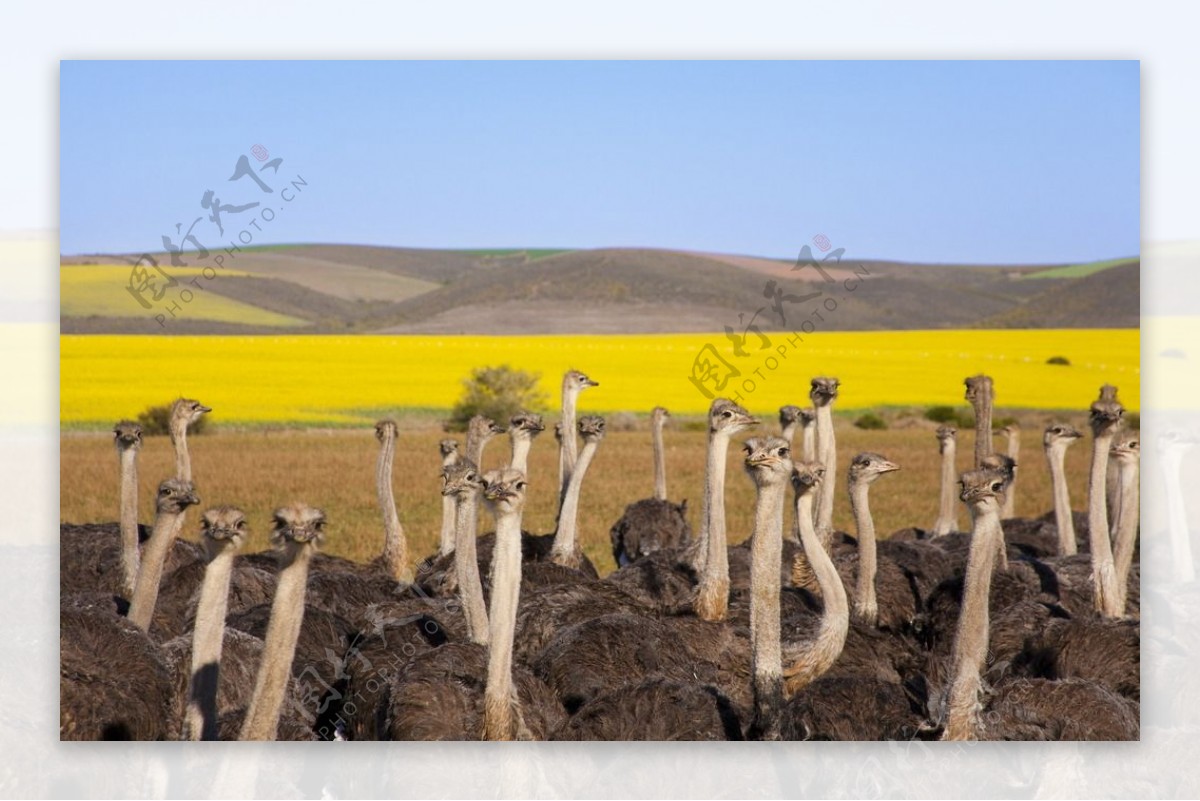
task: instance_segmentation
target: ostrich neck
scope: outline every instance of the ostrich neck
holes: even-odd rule
[[[551,552],[552,561],[570,567],[577,567],[579,562],[576,558],[577,544],[577,520],[582,484],[599,443],[594,440],[585,443],[569,483],[560,508],[559,518]]]
[[[476,533],[478,510],[478,489],[455,494],[456,509],[455,540],[455,571],[470,642],[486,645],[488,641],[488,622],[477,558]]]
[[[1016,486],[1019,469],[1014,467],[1012,480],[1006,492],[1001,514],[1002,518],[1008,519],[1015,517],[1015,508]],[[1009,434],[1007,446],[1008,455],[1015,462],[1019,462],[1019,455],[1020,445],[1019,434]]]
[[[825,467],[825,480],[818,486],[817,501],[816,531],[826,552],[831,549],[833,528],[832,521],[834,500],[836,485],[837,458],[831,406],[831,402],[816,406],[817,441],[816,445],[819,459]]]
[[[936,537],[948,534],[956,530],[957,522],[955,499],[956,469],[956,443],[952,440],[948,440],[943,443],[942,451],[939,513],[933,528],[932,536]]]
[[[761,739],[778,739],[780,735],[780,718],[783,701],[780,620],[780,598],[783,520],[785,485],[781,483],[759,485],[754,527],[751,543],[751,597],[750,624],[754,705],[754,729]]]
[[[988,392],[981,392],[973,403],[976,421],[974,446],[975,470],[982,469],[982,460],[993,453],[992,440],[992,402]]]
[[[1106,474],[1113,432],[1094,436],[1093,451],[1089,483],[1089,540],[1092,558],[1095,609],[1104,617],[1117,617],[1124,611],[1118,607],[1119,600],[1106,507]]]
[[[878,616],[875,582],[877,567],[876,538],[868,500],[870,484],[864,481],[859,481],[851,485],[850,500],[857,531],[859,564],[855,593],[854,610],[856,618],[872,626],[876,624]]]
[[[483,463],[482,460],[483,451],[491,435],[480,435],[473,432],[468,432],[467,441],[465,445],[466,458],[474,464],[478,469],[482,470]]]
[[[493,556],[491,605],[489,610],[490,640],[485,695],[484,738],[488,740],[513,740],[516,732],[514,707],[517,703],[514,692],[512,673],[512,655],[521,578],[521,513],[500,513],[496,519],[495,549]]]
[[[1119,516],[1116,525],[1116,540],[1114,556],[1117,585],[1119,596],[1118,605],[1120,609],[1124,610],[1128,587],[1128,580],[1137,537],[1139,513],[1139,487],[1138,482],[1139,466],[1136,460],[1120,463],[1119,470],[1120,494]]]
[[[703,560],[695,608],[697,616],[705,620],[724,620],[728,605],[729,577],[725,524],[724,491],[726,462],[730,436],[721,432],[715,432],[711,436],[707,457],[706,474],[706,486],[699,551]]]
[[[137,484],[138,480],[137,463],[137,449],[127,448],[120,452],[120,527],[122,554],[123,590],[126,598],[131,598],[135,588],[140,559],[137,517]]]
[[[789,694],[794,694],[828,671],[842,652],[849,627],[849,606],[845,588],[832,561],[817,535],[812,522],[813,504],[812,491],[799,495],[796,504],[797,516],[801,522],[800,535],[805,554],[821,591],[824,607],[817,636],[811,643],[805,645],[791,660],[784,673]]]
[[[804,423],[802,431],[802,453],[804,461],[815,461],[816,457],[815,430],[815,422]]]
[[[185,735],[192,740],[217,740],[217,697],[219,682],[219,667],[221,658],[229,589],[236,548],[228,545],[214,555],[206,568],[199,596],[193,634],[192,654],[185,724]]]
[[[408,562],[407,544],[404,532],[399,520],[395,503],[392,478],[395,444],[395,437],[385,436],[382,444],[377,471],[377,490],[378,500],[383,518],[385,537],[381,558],[387,573],[396,581],[409,581],[412,577]]]
[[[453,553],[455,548],[455,502],[453,496],[442,496],[442,519],[439,543],[439,556],[447,556]]]
[[[795,420],[783,426],[781,432],[781,437],[787,441],[790,447],[793,444],[795,433],[799,425],[799,420]]]
[[[974,520],[964,584],[959,622],[954,643],[952,679],[948,700],[947,721],[942,740],[975,740],[978,734],[979,694],[981,686],[981,672],[986,660],[989,632],[989,599],[992,573],[997,555],[1000,536],[999,504],[994,499],[987,499],[972,506]]]
[[[528,474],[528,458],[531,448],[532,438],[523,434],[518,434],[511,437],[511,461],[510,466],[524,473]]]
[[[1054,507],[1058,541],[1059,555],[1072,555],[1077,552],[1077,548],[1073,516],[1070,504],[1065,468],[1065,458],[1066,446],[1062,444],[1053,444],[1045,450],[1051,476],[1054,495]]]
[[[276,733],[305,610],[306,579],[314,548],[312,544],[289,543],[285,552],[285,560],[280,572],[264,643],[260,666],[254,691],[239,738],[241,740],[275,740]]]
[[[1160,458],[1161,472],[1167,509],[1167,520],[1172,559],[1174,564],[1176,580],[1186,582],[1195,579],[1195,573],[1189,529],[1180,479],[1183,455],[1180,451],[1166,451]]]
[[[170,437],[174,448],[176,461],[176,478],[186,481],[192,481],[191,463],[187,443],[187,423],[175,423],[170,426]]]
[[[578,452],[578,446],[576,438],[576,405],[579,391],[573,388],[564,387],[562,394],[562,408],[560,454],[560,493],[565,494],[568,485],[577,460]]]
[[[156,518],[152,535],[146,544],[144,553],[128,615],[128,619],[145,632],[149,629],[157,599],[165,559],[182,526],[185,514],[181,512],[160,512]]]
[[[663,424],[660,419],[654,423],[652,434],[653,438],[654,464],[654,497],[659,500],[667,500],[665,453],[663,439]]]

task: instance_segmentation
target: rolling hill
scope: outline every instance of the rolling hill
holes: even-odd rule
[[[92,255],[62,257],[61,322],[63,333],[269,334],[274,333],[582,334],[721,331],[726,325],[741,331],[752,319],[764,330],[800,330],[806,323],[825,331],[973,328],[1050,328],[1138,327],[1140,261],[1122,258],[1082,265],[933,265],[871,260],[824,265],[832,281],[828,283],[813,269],[794,270],[789,260],[644,248],[446,250],[337,245],[284,245],[244,250],[213,278],[195,280],[196,255],[186,254],[189,270],[176,270],[164,254],[154,255],[168,275],[178,271],[181,283],[162,300],[166,303],[190,280],[205,300],[182,304],[178,316],[162,326],[124,290],[132,256]],[[774,310],[768,282],[785,297]]]

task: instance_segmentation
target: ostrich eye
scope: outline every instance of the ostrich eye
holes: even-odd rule
[[[781,457],[787,457],[789,454],[789,449],[785,447],[778,448],[778,455]]]
[[[235,528],[239,530],[244,529],[246,524],[244,520],[238,520],[235,525]]]
[[[722,416],[726,418],[728,418],[732,417],[732,413],[730,410],[726,410],[722,412]]]
[[[1000,491],[1003,485],[999,482],[994,482],[990,488],[994,491]]]
[[[526,482],[521,481],[516,484],[516,488],[521,491],[524,491],[526,487]]]

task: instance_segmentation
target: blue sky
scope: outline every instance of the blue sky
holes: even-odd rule
[[[226,205],[261,202],[278,213],[253,234],[255,243],[320,242],[461,248],[647,246],[790,257],[820,232],[853,257],[977,263],[1075,262],[1134,254],[1139,250],[1139,64],[1129,62],[63,62],[61,66],[61,251],[67,253],[156,250],[180,222],[209,247],[231,241],[259,209],[223,214],[224,237],[200,204],[209,189]],[[247,178],[229,183],[235,163],[257,143],[283,162],[260,175],[277,191],[268,197]],[[279,200],[279,188],[300,175],[307,184],[290,204]]]

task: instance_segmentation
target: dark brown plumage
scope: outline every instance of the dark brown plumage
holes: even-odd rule
[[[687,501],[678,504],[665,500],[649,498],[636,501],[626,507],[621,518],[610,528],[610,538],[614,559],[619,567],[628,564],[659,550],[678,548],[691,540],[691,530],[686,518]]]
[[[557,740],[656,741],[741,740],[743,724],[738,711],[719,691],[710,686],[654,678],[601,696],[584,705],[553,737]]]

